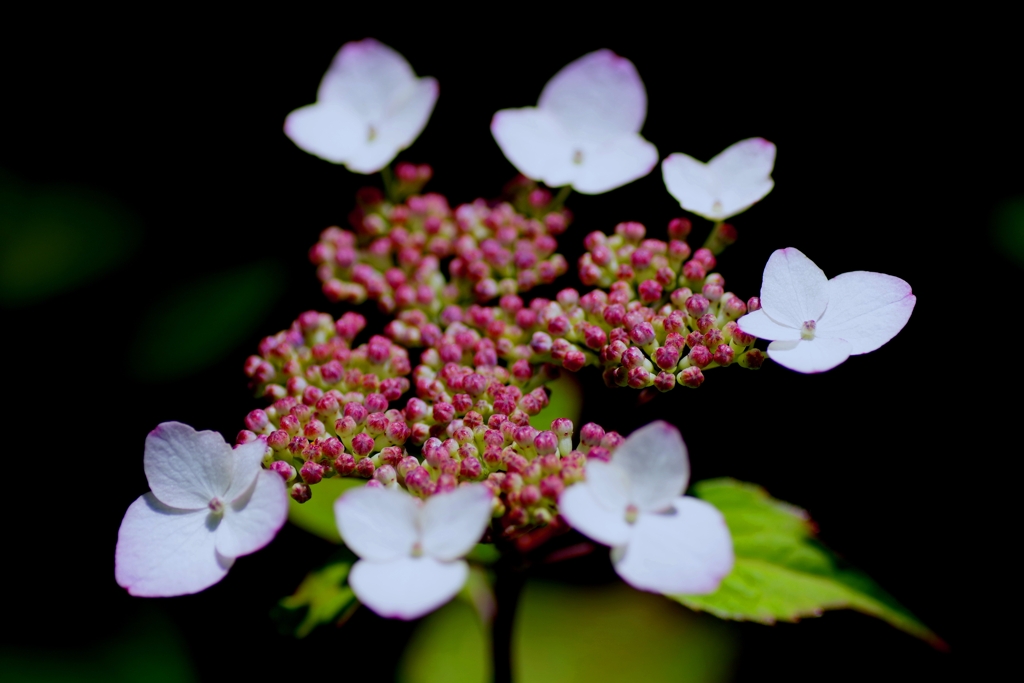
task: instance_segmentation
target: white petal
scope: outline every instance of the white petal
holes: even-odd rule
[[[682,495],[687,485],[689,476],[689,466],[686,448],[678,429],[664,421],[655,421],[632,433],[614,453],[612,462],[626,471],[629,478],[629,502],[637,506],[640,511],[660,511],[670,507],[675,499]],[[589,479],[589,467],[587,473]]]
[[[393,103],[396,94],[404,92],[416,79],[415,73],[401,54],[389,47],[371,38],[345,43],[336,55],[321,82],[317,96],[319,102],[341,102],[354,109],[365,122],[379,122],[386,115]]]
[[[599,194],[609,191],[645,176],[651,172],[658,162],[658,152],[655,146],[637,134],[630,133],[607,139],[600,143],[589,143],[579,145],[581,163],[576,165],[575,174],[569,184],[577,191],[584,194]]]
[[[638,589],[668,594],[701,594],[714,592],[723,578],[731,571],[734,561],[731,537],[722,515],[713,505],[691,497],[681,497],[674,504],[674,514],[641,514],[635,525],[628,545],[616,554],[615,569],[626,582]]]
[[[263,471],[261,463],[268,448],[265,442],[258,440],[246,444],[240,445],[231,450],[231,484],[223,495],[224,502],[233,501],[249,491],[258,474]]]
[[[419,537],[419,531],[417,526],[419,511],[417,501],[410,495],[400,490],[361,487],[347,492],[334,503],[335,516],[340,535],[351,550],[361,557],[372,561],[387,561],[410,554]]]
[[[383,117],[374,124],[374,134],[371,140],[369,136],[363,138],[346,161],[346,167],[352,171],[366,174],[375,173],[389,164],[399,152],[412,144],[424,128],[433,110],[439,92],[437,80],[431,78],[423,78],[411,83],[404,91],[396,92]]]
[[[775,341],[769,344],[767,351],[769,357],[779,364],[792,370],[803,373],[815,373],[827,371],[837,366],[846,360],[851,354],[851,345],[842,339],[817,337],[812,340],[784,341]]]
[[[287,136],[299,147],[305,151],[333,163],[344,163],[365,143],[369,136],[369,125],[347,104],[321,102],[294,110],[286,118],[284,129]]]
[[[362,560],[356,562],[349,573],[348,581],[357,598],[380,616],[410,620],[425,615],[451,600],[461,589],[468,577],[468,566],[465,561],[443,562],[427,557],[404,557],[385,562]]]
[[[599,503],[593,493],[593,489],[588,482],[581,482],[571,486],[564,491],[559,498],[559,513],[579,532],[600,543],[613,546],[626,543],[629,539],[630,527],[625,520],[625,506],[617,510],[611,510]]]
[[[783,325],[800,329],[805,321],[817,321],[824,312],[829,300],[828,281],[822,270],[796,248],[787,248],[774,251],[764,269],[760,298],[763,311],[775,321]]]
[[[422,548],[425,554],[442,561],[454,560],[466,555],[479,541],[492,517],[493,504],[491,491],[482,484],[473,484],[460,487],[451,492],[435,495],[429,498],[420,510]]]
[[[770,176],[773,168],[776,152],[774,144],[762,138],[751,138],[733,144],[708,162],[708,167],[719,180],[719,200],[722,207],[720,219],[731,217],[745,210],[768,194],[775,184]]]
[[[630,490],[629,473],[626,469],[615,462],[606,462],[591,460],[586,463],[585,470],[585,476],[586,482],[592,494],[597,502],[610,511],[624,513],[630,502]]]
[[[579,172],[573,156],[579,150],[553,115],[532,107],[501,110],[494,115],[491,124],[491,132],[503,153],[518,171],[528,178],[541,181],[552,187],[558,187],[569,184]]]
[[[605,48],[583,56],[563,68],[547,83],[540,96],[538,107],[553,114],[567,127],[591,137],[608,137],[623,133],[639,133],[646,116],[647,100],[644,85],[632,62]]]
[[[662,163],[663,180],[669,192],[680,204],[683,209],[705,217],[711,220],[721,220],[724,215],[724,208],[719,197],[719,185],[717,177],[705,164],[686,154],[676,153],[668,156]]]
[[[230,486],[232,467],[232,450],[220,434],[212,431],[198,432],[188,425],[176,422],[167,422],[159,425],[147,436],[144,457],[144,469],[153,494],[165,505],[182,509],[206,509],[212,498],[223,496]]]
[[[216,549],[224,557],[236,557],[255,552],[269,543],[287,520],[288,510],[288,495],[280,475],[267,470],[261,470],[249,490],[225,507],[224,517],[216,532]]]
[[[117,583],[133,595],[144,597],[165,597],[195,593],[221,581],[235,560],[217,554],[215,547],[215,530],[217,521],[206,508],[199,510],[184,510],[167,507],[149,492],[135,501],[128,509],[120,526],[115,554],[115,576]]]
[[[737,320],[737,324],[742,331],[761,339],[772,340],[797,340],[801,338],[800,330],[777,323],[768,316],[763,309],[745,315]]]
[[[839,275],[829,281],[829,304],[817,327],[817,334],[826,337],[839,337],[851,343],[851,355],[866,353],[877,349],[895,336],[905,325],[909,319],[916,301],[909,284],[899,278],[884,274],[862,271],[856,271]]]

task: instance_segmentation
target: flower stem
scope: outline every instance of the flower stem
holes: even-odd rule
[[[493,679],[495,683],[513,683],[512,663],[512,641],[516,608],[525,580],[524,573],[505,563],[499,563],[495,567],[495,584],[496,612],[492,627],[492,651]]]
[[[381,171],[382,180],[387,198],[394,203],[398,203],[398,199],[394,190],[394,178],[390,166],[385,166]]]
[[[561,209],[572,190],[571,185],[566,185],[561,187],[558,193],[555,197],[551,205],[554,210]]]

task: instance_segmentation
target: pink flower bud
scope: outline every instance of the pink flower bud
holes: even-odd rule
[[[714,254],[709,249],[701,248],[694,252],[693,256],[693,260],[701,264],[707,272],[711,270],[716,266],[716,260]]]
[[[706,347],[702,345],[698,345],[691,348],[688,357],[691,364],[699,368],[705,368],[713,359],[712,352]],[[681,383],[683,380],[679,379]]]
[[[342,453],[334,459],[334,468],[340,476],[347,476],[353,473],[356,466],[356,462],[353,456],[347,453]]]
[[[589,450],[586,455],[587,459],[591,459],[609,463],[611,459],[611,455],[607,449],[601,446],[596,446]]]
[[[716,349],[720,344],[724,343],[724,336],[720,330],[712,328],[704,335],[703,344],[705,346],[709,349]]]
[[[367,456],[374,449],[374,441],[373,437],[365,433],[358,433],[352,437],[352,450],[355,455],[361,457]]]
[[[430,491],[432,484],[430,472],[421,466],[417,466],[405,475],[405,484],[408,489],[415,494],[424,495]]]
[[[670,221],[668,227],[668,233],[671,238],[684,241],[691,231],[691,222],[686,218],[679,217],[681,218],[675,218]]]
[[[454,406],[448,403],[442,402],[438,402],[433,406],[432,415],[435,422],[442,425],[447,424],[454,418],[455,412]]]
[[[306,503],[311,497],[311,490],[308,484],[299,482],[293,484],[290,490],[291,497],[299,503]]]
[[[541,495],[540,488],[531,484],[523,487],[519,493],[519,502],[526,507],[531,507],[535,505],[540,501]]]
[[[479,478],[482,472],[482,467],[480,462],[476,457],[470,456],[463,459],[459,465],[459,475],[462,479],[475,480]]]
[[[699,294],[688,297],[685,303],[685,308],[690,315],[695,318],[699,318],[707,312],[710,305],[710,301],[702,295]]]
[[[749,369],[757,369],[761,367],[765,359],[763,352],[756,348],[751,348],[739,356],[736,361],[740,366]]]
[[[556,475],[550,475],[541,480],[539,487],[541,495],[552,500],[557,500],[559,496],[564,489],[565,485],[561,478]]]
[[[535,354],[542,355],[550,353],[553,343],[550,336],[541,332],[535,332],[530,343],[530,348]]]
[[[722,286],[714,283],[708,283],[703,286],[702,293],[709,301],[717,301],[722,297],[724,290]]]
[[[624,367],[630,370],[641,366],[645,357],[640,349],[634,346],[631,346],[622,354],[621,363]]]
[[[688,244],[684,241],[677,240],[673,240],[669,242],[668,255],[671,262],[675,264],[681,263],[691,256],[691,250]]]
[[[650,251],[641,247],[642,248],[635,249],[630,256],[630,263],[633,268],[637,270],[642,270],[646,268],[650,265],[653,255]]]
[[[684,386],[695,388],[699,387],[705,380],[700,368],[691,366],[685,369],[678,374],[677,377],[678,382]],[[705,347],[697,347],[701,348]]]
[[[374,463],[371,458],[364,458],[356,463],[355,470],[355,474],[360,477],[368,479],[373,476],[375,469]]]
[[[706,277],[706,270],[704,266],[694,258],[686,262],[683,267],[683,275],[686,280],[693,282],[700,282]]]
[[[735,319],[743,315],[747,312],[747,306],[739,297],[731,296],[723,303],[723,309],[727,317],[731,319]]]
[[[585,366],[586,362],[586,357],[584,353],[578,350],[572,350],[566,353],[562,363],[564,368],[572,372],[577,372]]]
[[[615,233],[622,236],[627,242],[638,243],[644,238],[646,231],[645,227],[641,223],[635,222],[623,222],[615,225]]]
[[[628,383],[630,387],[639,389],[648,386],[651,382],[652,375],[644,367],[635,367],[630,370],[628,376]]]
[[[345,417],[350,418],[357,425],[362,424],[365,420],[369,413],[367,409],[362,404],[351,402],[346,405],[343,413]]]
[[[270,423],[267,415],[263,410],[257,409],[250,412],[247,416],[245,420],[246,427],[253,432],[262,432],[265,427]]]
[[[315,484],[320,482],[323,476],[324,471],[324,467],[317,463],[310,461],[306,461],[302,466],[299,473],[303,481],[307,484]]]
[[[660,299],[662,295],[662,286],[657,280],[644,280],[638,287],[639,298],[646,303],[651,303]]]
[[[556,453],[558,449],[558,439],[554,433],[550,431],[542,431],[535,436],[533,444],[536,450],[539,455],[544,455]]]
[[[733,362],[734,352],[728,344],[719,344],[716,349],[713,357],[716,363],[723,366],[726,366]]]
[[[636,344],[640,346],[647,346],[655,341],[656,335],[653,326],[649,323],[645,322],[641,322],[634,327],[630,333],[630,339]]]
[[[706,313],[698,318],[696,322],[697,329],[701,334],[705,334],[715,326],[716,318],[712,313]]]
[[[372,477],[383,486],[387,487],[396,482],[397,475],[393,465],[385,464],[375,470]]]
[[[664,370],[669,370],[674,368],[679,361],[680,349],[667,345],[657,349],[654,355],[654,360],[658,367]]]
[[[279,452],[287,448],[291,438],[287,431],[281,429],[273,432],[268,436],[267,443],[273,450]]]
[[[760,310],[761,306],[760,297],[751,297],[747,302],[747,311],[752,312]]]
[[[599,425],[595,423],[587,423],[581,428],[580,435],[581,443],[593,447],[600,444],[605,435],[605,430]]]

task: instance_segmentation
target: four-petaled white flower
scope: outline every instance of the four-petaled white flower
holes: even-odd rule
[[[553,187],[571,185],[576,191],[586,194],[601,194],[649,174],[658,161],[658,149],[638,134],[646,117],[647,101],[644,86],[633,64],[609,50],[603,49],[583,56],[560,70],[543,88],[537,107],[500,110],[492,120],[491,131],[505,156],[524,175]]]
[[[844,362],[848,357],[876,350],[895,336],[909,320],[916,301],[909,284],[896,277],[880,273],[857,271],[841,274],[829,280],[820,268],[796,248],[787,248],[773,252],[765,268],[760,299],[762,308],[744,316],[737,321],[741,330],[762,339],[773,340],[767,350],[769,357],[783,366],[802,373],[812,373],[826,371]]]
[[[267,444],[257,441],[232,449],[217,432],[198,432],[184,423],[162,423],[146,437],[144,468],[151,490],[130,505],[121,523],[115,554],[115,579],[134,596],[165,597],[199,592],[223,579],[236,557],[252,553],[268,544],[287,519],[288,498],[281,476],[260,466]]]
[[[751,138],[733,144],[705,164],[686,154],[676,153],[669,156],[662,162],[663,179],[668,190],[679,202],[684,209],[713,221],[722,221],[742,212],[764,197],[772,190],[774,183],[771,177],[776,151],[774,144],[762,138]]]
[[[351,171],[367,174],[379,171],[389,164],[400,151],[411,145],[426,125],[438,96],[438,82],[432,77],[417,78],[410,65],[399,53],[375,40],[368,39],[346,43],[337,54],[320,84],[316,103],[292,111],[285,120],[285,133],[300,148],[325,160],[343,164]]]
[[[667,594],[703,594],[714,592],[723,578],[731,571],[734,559],[731,536],[721,513],[709,503],[683,495],[689,479],[689,465],[685,446],[677,429],[659,420],[637,430],[615,452],[610,462],[588,461],[583,482],[573,485],[562,494],[559,503],[561,514],[575,528],[592,539],[612,547],[612,558],[617,573],[634,588]]]
[[[482,484],[469,484],[450,492],[432,496],[425,503],[399,490],[376,488],[352,489],[335,502],[335,515],[340,534],[350,549],[362,558],[354,564],[348,578],[349,584],[360,601],[382,616],[415,619],[441,606],[457,594],[468,578],[468,564],[462,559],[480,539],[492,516],[492,493]]]

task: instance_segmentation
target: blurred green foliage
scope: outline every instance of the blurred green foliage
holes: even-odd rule
[[[518,609],[514,639],[516,678],[520,683],[592,683],[632,681],[712,683],[728,680],[736,646],[732,631],[726,624],[682,610],[662,597],[633,590],[623,584],[598,587],[583,587],[532,581],[524,590]],[[464,600],[456,600],[426,618],[419,626],[404,654],[399,679],[406,683],[482,683],[490,679],[488,635],[475,610]]]
[[[307,502],[301,504],[289,497],[289,521],[299,527],[332,543],[342,543],[336,525],[333,507],[335,501],[347,490],[365,484],[367,480],[358,478],[340,477],[326,478],[311,488],[312,496]]]
[[[343,620],[357,605],[355,595],[347,583],[347,576],[356,557],[346,549],[341,551],[324,566],[308,574],[293,595],[281,599],[272,614],[283,634],[303,638],[317,626]]]
[[[900,629],[940,647],[942,641],[864,573],[848,565],[814,538],[815,528],[805,510],[771,498],[760,486],[723,478],[698,482],[690,492],[716,506],[724,515],[733,538],[736,562],[732,573],[724,579],[718,591],[710,595],[676,596],[679,601],[693,609],[704,610],[723,618],[771,623],[821,615],[827,609],[849,608],[880,618]]]
[[[992,236],[996,249],[1019,266],[1024,267],[1024,197],[1018,197],[1001,202],[996,206],[993,217],[992,230]]]
[[[582,409],[582,392],[574,373],[563,371],[560,377],[547,385],[550,391],[549,404],[537,414],[530,418],[531,426],[539,430],[549,430],[553,421],[558,418],[568,418],[572,421],[577,430],[580,426],[579,421]]]
[[[132,350],[131,361],[134,375],[149,382],[171,380],[199,371],[219,360],[259,331],[259,326],[282,291],[282,277],[279,267],[270,262],[260,262],[206,277],[187,284],[151,304],[146,312]]]
[[[100,646],[87,649],[50,649],[35,651],[28,649],[14,650],[0,645],[0,679],[7,683],[139,683],[189,683],[197,680],[182,640],[173,625],[157,608],[149,606],[135,619],[121,627],[116,634]]]
[[[0,170],[0,305],[7,307],[27,305],[83,284],[125,261],[138,245],[141,232],[136,218],[117,202],[96,192],[74,187],[54,187],[36,188],[20,182]]]

